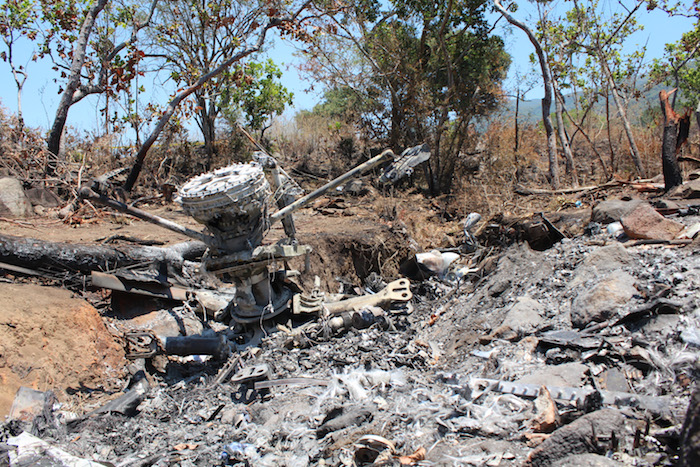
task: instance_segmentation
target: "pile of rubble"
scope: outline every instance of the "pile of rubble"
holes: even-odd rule
[[[176,296],[179,288],[152,289],[153,276],[103,277],[96,282],[122,296],[104,316],[110,326],[120,327],[131,362],[129,384],[108,402],[85,400],[80,414],[55,401],[51,393],[23,389],[16,398],[15,418],[2,425],[0,452],[12,465],[33,465],[39,458],[53,457],[57,465],[259,465],[531,465],[536,466],[697,465],[700,400],[690,400],[698,377],[700,349],[700,266],[697,207],[687,203],[654,208],[645,201],[605,201],[583,216],[585,234],[572,237],[542,214],[542,229],[533,243],[549,238],[548,248],[538,252],[522,241],[500,250],[478,245],[470,234],[478,217],[466,221],[467,248],[418,255],[404,271],[414,280],[385,278],[373,273],[340,298],[318,288],[283,300],[293,305],[282,310],[273,303],[280,288],[259,304],[260,293],[241,263],[260,276],[260,262],[228,254],[228,260],[240,263],[234,271],[235,285],[247,294],[249,309],[232,309],[221,294],[242,299],[238,291]],[[162,298],[161,293],[171,293],[167,307],[155,311],[143,296]],[[122,316],[139,305],[148,309],[150,322]],[[485,221],[474,232],[483,235],[500,227]],[[287,276],[264,285],[291,287]],[[158,326],[176,328],[166,339]],[[226,241],[241,243],[234,234]]]

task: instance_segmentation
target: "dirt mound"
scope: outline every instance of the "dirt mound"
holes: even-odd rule
[[[16,391],[21,385],[44,391],[52,389],[60,401],[67,400],[65,389],[71,388],[76,391],[112,390],[123,374],[125,364],[124,353],[106,327],[96,309],[82,299],[74,298],[69,290],[25,284],[0,284],[0,417],[9,413]]]

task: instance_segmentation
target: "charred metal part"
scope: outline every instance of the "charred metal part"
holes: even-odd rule
[[[387,167],[385,171],[380,178],[380,183],[387,184],[392,184],[403,178],[412,174],[415,167],[429,159],[431,154],[428,144],[405,149],[397,160]]]
[[[325,313],[329,315],[335,315],[350,311],[359,310],[365,307],[372,306],[384,306],[392,302],[399,301],[404,302],[409,301],[412,297],[412,293],[410,290],[410,283],[408,279],[403,278],[390,283],[383,289],[375,294],[365,295],[346,299],[335,302],[324,302],[322,297],[318,295],[306,296],[299,294],[294,296],[292,304],[294,314],[318,314]]]
[[[379,306],[386,305],[394,301],[409,301],[412,297],[412,293],[410,290],[410,283],[408,279],[403,278],[389,283],[386,288],[376,294],[350,298],[342,301],[331,303],[324,303],[324,309],[331,315],[337,314],[351,310],[357,310],[369,306]]]
[[[270,172],[274,186],[274,196],[278,208],[282,209],[291,204],[295,201],[295,196],[303,194],[303,189],[280,167],[275,158],[261,151],[257,151],[252,155],[253,159]],[[296,233],[293,217],[290,215],[285,217],[281,220],[285,233],[292,243],[295,241]]]
[[[142,281],[132,281],[126,280],[115,275],[92,271],[91,274],[91,281],[93,286],[120,291],[161,298],[183,301],[188,300],[188,291],[182,288],[169,286],[161,283],[154,283]]]
[[[134,415],[139,405],[145,398],[150,388],[147,378],[143,377],[135,383],[131,389],[121,396],[108,402],[108,403],[92,412],[76,420],[76,422],[87,418],[94,415],[106,413],[118,413],[129,416]]]
[[[79,192],[80,197],[131,215],[141,219],[155,224],[170,230],[200,241],[211,247],[216,247],[218,244],[215,238],[180,225],[176,223],[163,218],[129,206],[121,202],[96,193],[89,188],[83,187]]]
[[[218,359],[225,359],[230,352],[228,341],[225,336],[206,337],[200,336],[178,336],[176,337],[166,337],[164,345],[164,350],[167,355],[187,356],[192,355],[211,355]]]
[[[241,384],[269,379],[270,371],[268,365],[264,364],[244,367],[231,377],[230,383],[235,384]]]
[[[339,186],[351,178],[377,167],[386,162],[394,159],[394,153],[389,148],[380,154],[340,176],[309,194],[280,210],[270,216],[270,225],[273,224],[297,210],[307,205],[324,194],[328,191]]]
[[[239,251],[256,247],[261,243],[265,228],[269,200],[271,196],[270,188],[262,168],[257,162],[243,164],[236,164],[194,177],[179,190],[179,197],[175,200],[182,205],[184,211],[206,227],[218,241],[221,251]]]
[[[328,380],[314,378],[300,377],[294,378],[287,378],[265,381],[258,381],[254,383],[254,389],[265,389],[273,387],[294,385],[295,386],[327,386],[331,382]]]
[[[670,409],[673,400],[668,396],[648,396],[623,392],[597,390],[590,388],[580,388],[568,387],[546,386],[551,395],[555,399],[582,404],[591,394],[598,392],[602,396],[602,404],[620,406],[637,407],[651,411],[652,413],[661,414]],[[487,385],[487,388],[501,393],[536,398],[541,386],[536,384],[515,383],[504,381],[479,378],[471,381],[475,384]]]
[[[131,360],[143,358],[150,358],[161,352],[158,339],[152,331],[131,331],[124,334],[125,352],[126,358]]]

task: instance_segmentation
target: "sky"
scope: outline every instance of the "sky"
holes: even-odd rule
[[[55,75],[49,63],[35,63],[24,59],[29,76],[23,90],[23,108],[26,125],[49,129],[59,101],[58,86],[51,78]],[[670,18],[659,10],[649,12],[642,10],[638,19],[644,26],[644,30],[635,34],[628,42],[629,50],[647,44],[647,61],[662,55],[665,44],[676,41],[694,25],[689,18],[677,17]],[[294,105],[284,113],[289,118],[298,110],[311,109],[321,98],[321,88],[316,82],[315,91],[309,92],[310,83],[302,80],[295,66],[303,60],[295,55],[295,48],[287,42],[275,36],[267,44],[268,54],[278,65],[284,74],[282,80],[286,87],[294,93]],[[516,73],[523,74],[532,69],[529,58],[534,49],[523,32],[508,25],[506,21],[501,18],[495,32],[504,38],[507,51],[512,55],[512,63],[508,78],[505,83],[505,92],[514,92],[517,84]],[[104,101],[94,97],[88,97],[70,109],[68,124],[79,131],[100,134],[96,122],[102,121],[98,109],[104,106]],[[16,88],[8,65],[0,61],[0,76],[3,84],[0,88],[0,104],[13,113],[17,111]],[[149,95],[142,98],[166,103],[173,88],[163,74],[153,79],[141,78]],[[534,11],[531,4],[520,2],[522,8],[513,15],[529,25],[534,25]],[[543,92],[541,86],[532,89],[525,97],[529,99],[542,98]],[[32,46],[26,45],[24,49],[19,51],[18,56],[28,57]],[[611,0],[602,0],[601,3],[617,3]],[[197,138],[195,131],[191,136]]]

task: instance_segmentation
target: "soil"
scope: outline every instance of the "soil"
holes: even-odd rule
[[[122,347],[106,327],[101,316],[94,307],[68,290],[31,284],[1,283],[0,288],[0,416],[8,415],[16,392],[21,385],[42,391],[52,390],[61,402],[78,401],[74,398],[68,394],[110,392],[114,391],[124,374],[125,361]]]

